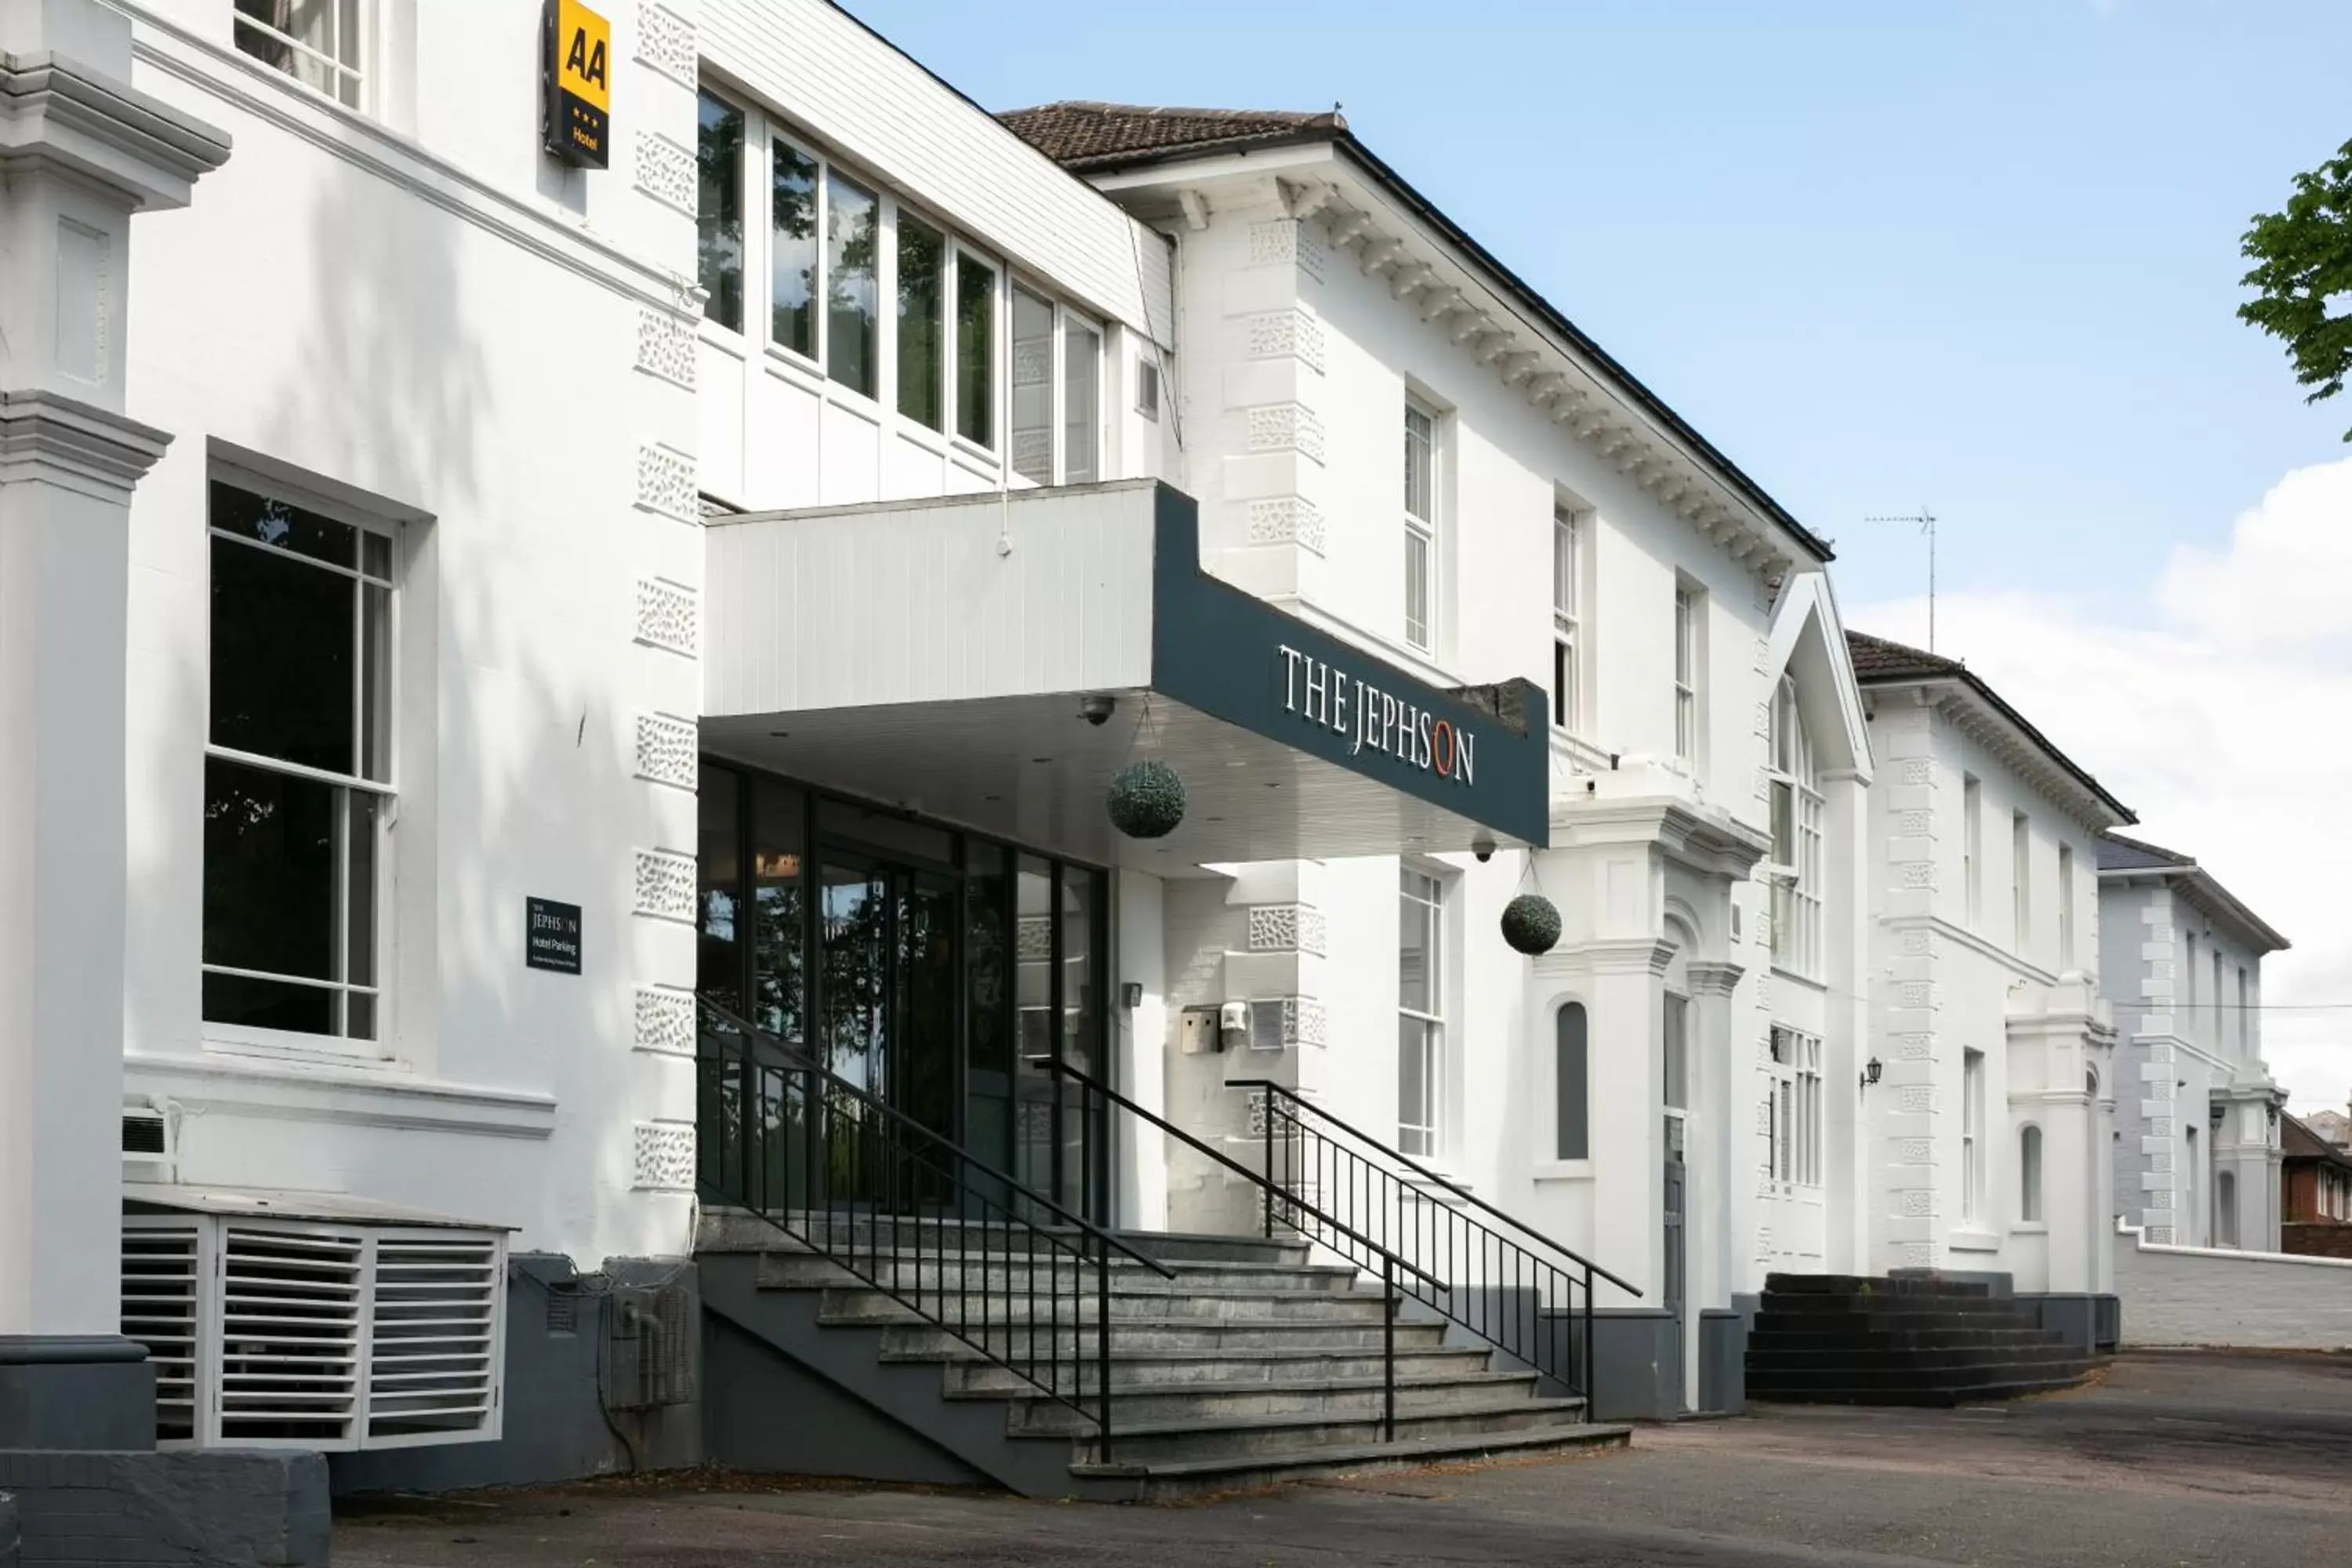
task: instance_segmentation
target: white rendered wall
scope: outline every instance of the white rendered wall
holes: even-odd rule
[[[2243,1347],[2342,1352],[2352,1349],[2352,1260],[2226,1249],[2194,1248],[2153,1243],[2137,1227],[2123,1226],[2116,1237],[2116,1292],[2121,1297],[2123,1342],[2129,1345]]]
[[[1885,1078],[1868,1096],[1874,1266],[2011,1272],[2021,1290],[2099,1289],[2108,1192],[2096,1150],[2110,1141],[2100,1101],[2116,1093],[2104,1010],[2086,977],[2097,975],[2099,931],[2092,831],[1912,690],[1874,691],[1873,728],[1886,785],[1872,798],[1873,972],[1886,976],[1871,1010]],[[1983,1054],[1982,1173],[1973,1198],[1964,1188],[1965,1058],[1971,1050]],[[2042,1219],[2024,1217],[2020,1140],[2029,1123],[2043,1133]],[[2074,963],[2059,973],[2059,845],[2073,851]],[[2013,896],[2015,813],[2027,814],[2029,868],[2024,941],[2019,943]],[[1974,912],[1965,868],[1967,780],[1977,780],[1981,827]]]
[[[633,184],[630,159],[646,135],[692,144],[692,89],[641,58],[638,19],[663,7],[613,7],[620,147],[610,173],[561,173],[536,154],[537,7],[423,6],[413,42],[418,57],[471,74],[462,93],[442,75],[416,128],[431,145],[340,110],[228,47],[228,5],[178,4],[167,26],[141,20],[138,86],[231,131],[237,154],[195,208],[154,224],[135,259],[129,354],[144,410],[177,437],[131,507],[127,980],[123,1025],[129,1089],[179,1107],[184,1181],[348,1193],[520,1227],[515,1245],[597,1258],[686,1250],[692,1188],[692,748],[701,536],[693,521],[690,319],[668,281],[693,268],[692,218]],[[397,823],[389,835],[388,1030],[373,1061],[226,1037],[200,1020],[202,820],[208,586],[205,486],[218,463],[398,528]],[[572,978],[523,968],[523,900],[535,894],[583,906],[585,974]]]

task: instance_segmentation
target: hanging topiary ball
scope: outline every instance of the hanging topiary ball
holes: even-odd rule
[[[1559,913],[1551,900],[1538,893],[1526,893],[1514,897],[1506,906],[1500,920],[1502,935],[1508,945],[1519,952],[1532,956],[1548,952],[1559,941],[1562,928]]]
[[[1183,819],[1187,795],[1181,776],[1168,763],[1150,759],[1131,763],[1115,774],[1107,797],[1108,814],[1114,826],[1125,836],[1140,839],[1159,838],[1173,831]]]

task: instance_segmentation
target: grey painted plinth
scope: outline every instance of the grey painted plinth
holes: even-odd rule
[[[600,1356],[613,1288],[673,1282],[698,1291],[695,1271],[674,1258],[607,1259],[601,1275],[583,1275],[562,1255],[523,1253],[510,1256],[504,1344],[505,1410],[499,1440],[337,1453],[328,1462],[334,1494],[445,1490],[540,1484],[590,1477],[690,1467],[704,1460],[700,1398],[709,1389],[700,1367],[693,1372],[696,1402],[646,1409],[606,1409],[600,1389]]]
[[[154,1447],[155,1377],[143,1346],[124,1337],[101,1336],[0,1336],[0,1449],[151,1450]]]
[[[215,1449],[181,1452],[0,1450],[0,1493],[13,1494],[21,1560],[8,1556],[5,1518],[0,1515],[0,1568],[79,1568],[84,1564],[148,1564],[172,1568],[324,1568],[329,1562],[331,1528],[325,1465],[316,1453],[284,1450]]]
[[[1739,1415],[1745,1411],[1746,1352],[1752,1307],[1746,1313],[1735,1309],[1703,1309],[1700,1324],[1700,1413],[1718,1415]]]

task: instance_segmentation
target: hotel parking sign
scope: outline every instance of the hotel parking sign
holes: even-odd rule
[[[611,30],[608,19],[574,0],[552,0],[548,8],[543,76],[545,84],[543,127],[545,151],[560,160],[578,167],[607,168],[611,94]]]

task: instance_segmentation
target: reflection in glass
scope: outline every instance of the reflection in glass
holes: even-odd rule
[[[731,331],[742,330],[743,290],[742,145],[744,124],[742,110],[704,91],[698,99],[698,279],[706,296],[705,317]]]
[[[1056,1026],[1054,1011],[1054,878],[1051,864],[1025,854],[1018,858],[1014,887],[1014,1018],[1016,1058],[1015,1179],[1034,1190],[1053,1192],[1056,1084],[1050,1068]]]
[[[804,890],[803,856],[805,803],[801,791],[761,776],[754,784],[751,866],[753,996],[751,1022],[763,1032],[797,1046],[803,1040]]]
[[[1091,1076],[1097,1076],[1101,1002],[1095,934],[1098,907],[1096,874],[1080,867],[1062,867],[1059,968],[1063,1058],[1068,1065]],[[1066,1081],[1059,1101],[1060,1202],[1075,1212],[1087,1215],[1093,1205],[1088,1201],[1099,1180],[1095,1163],[1100,1145],[1088,1136],[1087,1095],[1083,1087]]]
[[[1102,360],[1100,336],[1094,329],[1071,320],[1065,326],[1064,424],[1064,481],[1071,484],[1091,482],[1099,478],[1100,420],[1098,393]]]
[[[1011,460],[1015,472],[1039,485],[1054,484],[1054,308],[1049,302],[1016,286],[1013,290],[1013,384]]]
[[[993,395],[995,387],[993,359],[995,273],[964,251],[957,253],[957,310],[956,326],[957,434],[987,448],[994,446]]]
[[[944,427],[944,294],[945,247],[941,235],[900,209],[897,227],[898,404],[899,414],[935,430]]]
[[[871,397],[876,392],[878,303],[877,277],[878,204],[873,194],[835,171],[831,171],[826,179],[826,223],[827,374],[832,380]]]
[[[823,975],[824,1061],[836,1075],[877,1095],[887,1093],[888,893],[880,876],[866,869],[825,866],[821,876],[818,898]]]
[[[740,916],[741,898],[739,822],[740,775],[730,770],[704,763],[698,780],[698,990],[730,1013],[742,1014],[742,947]]]
[[[818,264],[816,161],[779,140],[772,147],[771,341],[813,360],[816,353],[816,298]]]
[[[1001,1171],[1009,1164],[1012,1078],[1012,1016],[1007,934],[1011,889],[1007,868],[1008,852],[1001,846],[972,839],[966,851],[966,1142],[977,1159]]]
[[[333,786],[214,757],[205,763],[203,962],[213,965],[324,981],[337,980],[337,789]]]

